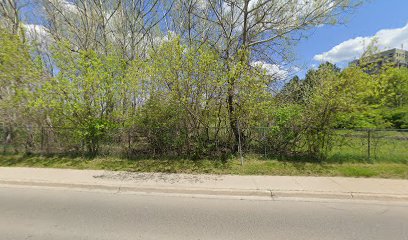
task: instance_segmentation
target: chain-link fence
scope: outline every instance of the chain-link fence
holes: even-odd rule
[[[146,156],[153,157],[162,155],[171,156],[194,156],[205,155],[206,152],[210,152],[215,156],[225,157],[231,152],[232,140],[233,138],[230,129],[224,128],[212,128],[202,129],[198,132],[185,129],[165,128],[142,129],[134,128],[120,128],[100,130],[95,131],[88,129],[75,128],[37,127],[4,127],[0,129],[0,147],[3,154],[27,153],[38,154],[68,154],[77,155],[90,154],[104,156],[114,156],[129,157]]]
[[[388,162],[393,162],[408,163],[408,130],[404,129],[389,129],[385,130],[367,129],[361,130],[337,130],[333,147],[330,153],[329,158],[335,161],[348,161],[352,160],[357,161],[365,161],[370,162],[386,160]]]
[[[153,157],[162,155],[171,156],[210,156],[220,158],[226,157],[236,149],[242,150],[242,154],[257,154],[267,158],[279,157],[291,153],[299,153],[306,151],[303,136],[292,131],[276,133],[276,129],[272,127],[254,128],[249,128],[242,132],[241,146],[235,146],[234,133],[228,128],[208,128],[195,131],[184,129],[170,129],[166,128],[148,129],[114,129],[106,130],[95,133],[80,128],[20,127],[1,127],[0,132],[0,150],[5,154],[25,153],[42,154],[65,154],[80,155],[92,153],[99,156],[144,157]],[[349,130],[341,129],[333,132],[330,136],[330,145],[326,157],[328,161],[342,162],[347,161],[370,162],[376,161],[399,162],[408,163],[408,130],[375,130],[371,129],[357,130]]]

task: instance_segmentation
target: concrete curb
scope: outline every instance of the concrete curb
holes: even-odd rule
[[[84,191],[100,191],[121,194],[157,194],[175,196],[184,196],[207,197],[214,198],[231,197],[241,199],[258,199],[269,200],[292,199],[315,199],[338,200],[353,200],[376,201],[385,201],[408,202],[408,195],[383,194],[379,193],[365,193],[343,192],[327,192],[305,191],[288,191],[260,189],[256,190],[240,189],[227,189],[187,188],[156,187],[148,186],[111,185],[107,184],[72,183],[58,182],[32,181],[18,181],[0,180],[0,187],[11,187],[15,186],[24,187],[49,188],[58,189],[68,189]]]
[[[272,196],[279,198],[316,198],[329,199],[352,200],[366,200],[371,201],[369,200],[378,201],[397,201],[401,202],[408,201],[408,196],[406,195],[389,194],[375,193],[369,193],[347,192],[324,192],[302,191],[272,191]]]
[[[76,189],[85,190],[106,191],[116,193],[156,193],[169,194],[192,195],[200,195],[223,196],[250,197],[263,197],[272,198],[271,191],[267,190],[256,190],[234,189],[216,189],[194,188],[181,188],[163,187],[141,186],[116,185],[88,184],[84,184],[78,183],[78,184],[55,182],[26,181],[16,181],[0,180],[0,186],[4,185],[13,186],[40,187],[55,188],[59,188]]]

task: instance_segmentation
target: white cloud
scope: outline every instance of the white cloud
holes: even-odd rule
[[[154,46],[159,46],[164,43],[167,42],[168,42],[177,37],[177,34],[174,32],[170,30],[167,33],[167,34],[154,37],[152,42]]]
[[[26,29],[26,34],[29,39],[34,40],[42,39],[45,40],[49,38],[50,38],[50,34],[47,28],[42,25],[32,24],[24,24],[24,28]]]
[[[195,3],[195,7],[199,8],[198,9],[202,10],[206,9],[209,5],[209,2],[206,0],[197,0]]]
[[[59,5],[63,7],[63,10],[73,13],[78,13],[79,11],[77,5],[76,5],[71,2],[67,0],[53,0],[53,2],[55,5]]]
[[[288,75],[288,71],[280,66],[276,64],[271,64],[261,61],[255,61],[251,63],[251,66],[255,67],[259,67],[265,70],[267,75],[275,77],[275,78],[280,80],[285,79]]]
[[[32,43],[38,45],[39,49],[43,51],[47,51],[48,47],[52,42],[52,38],[50,34],[48,29],[42,25],[32,24],[24,24],[25,31],[27,39]]]
[[[292,68],[291,66],[291,70],[290,68],[291,72],[295,72],[296,73],[302,70],[301,68],[297,66],[293,66]]]
[[[334,63],[349,61],[353,60],[360,57],[363,53],[368,44],[375,38],[378,42],[378,47],[381,49],[400,48],[402,44],[408,47],[408,22],[404,27],[400,28],[390,29],[385,29],[378,31],[374,36],[357,37],[343,42],[333,48],[327,52],[320,54],[314,56],[314,60],[322,62],[327,61]]]

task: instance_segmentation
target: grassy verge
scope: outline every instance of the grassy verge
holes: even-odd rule
[[[52,156],[48,157],[40,156],[6,155],[0,155],[0,166],[6,167],[33,167],[56,168],[83,169],[98,169],[149,172],[184,173],[228,174],[247,175],[262,175],[315,176],[335,176],[358,177],[371,177],[408,179],[408,164],[402,163],[316,163],[285,161],[271,160],[265,160],[255,156],[246,157],[244,166],[241,166],[238,159],[232,159],[227,162],[208,160],[195,161],[183,159],[144,159],[132,160],[116,158],[101,158],[88,159],[80,157],[75,157]]]
[[[353,162],[355,163],[368,161],[368,153],[370,153],[370,160],[375,162],[390,163],[397,163],[408,164],[408,132],[386,131],[372,131],[369,143],[368,141],[367,131],[338,130],[333,146],[328,156],[328,162],[338,162],[347,163]]]

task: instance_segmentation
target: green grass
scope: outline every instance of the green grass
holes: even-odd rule
[[[187,173],[226,174],[249,175],[274,175],[297,176],[331,176],[364,177],[395,178],[408,179],[408,164],[404,163],[385,162],[365,163],[344,162],[342,163],[320,163],[304,162],[282,161],[271,159],[263,159],[257,156],[246,156],[244,166],[241,166],[238,159],[231,159],[226,162],[211,160],[198,160],[196,161],[184,159],[140,159],[134,160],[115,158],[107,158],[99,157],[92,159],[80,157],[51,156],[47,157],[43,156],[5,155],[0,155],[0,166],[15,167],[65,168],[74,169],[97,169],[148,172]]]
[[[363,162],[386,163],[399,163],[408,164],[408,132],[384,131],[377,132],[373,131],[371,134],[370,145],[370,159],[368,159],[368,148],[367,131],[354,131],[340,130],[336,132],[338,135],[334,142],[334,147],[329,153],[327,162],[338,163],[359,163]]]

